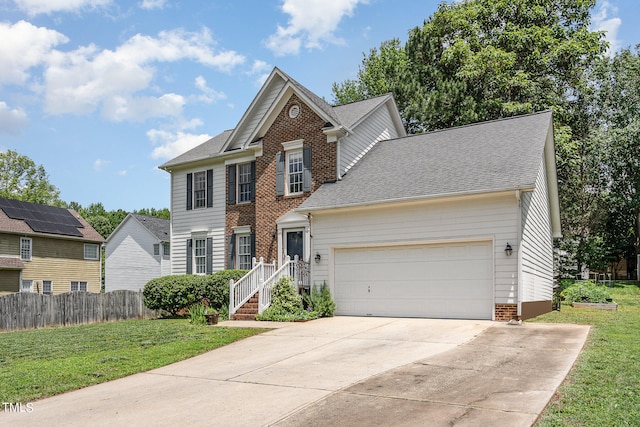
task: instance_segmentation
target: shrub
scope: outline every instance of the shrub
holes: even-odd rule
[[[611,301],[611,297],[608,291],[604,286],[600,286],[590,281],[586,281],[582,282],[578,282],[566,288],[561,294],[567,302],[571,303],[576,302],[605,303]]]
[[[332,299],[328,285],[324,282],[321,286],[313,286],[309,295],[305,295],[304,299],[308,307],[311,311],[315,311],[318,315],[318,317],[332,317],[336,307],[335,303]]]
[[[318,318],[317,313],[304,310],[302,298],[299,294],[291,278],[287,277],[283,277],[276,282],[272,289],[271,305],[261,314],[255,317],[257,320],[270,321],[284,321],[307,320]]]
[[[198,275],[178,275],[166,276],[150,280],[143,289],[144,303],[151,310],[165,310],[175,315],[181,310],[189,307],[200,301],[222,313],[229,304],[229,279],[239,280],[247,272],[243,270],[227,270],[217,272],[211,275],[202,276]]]

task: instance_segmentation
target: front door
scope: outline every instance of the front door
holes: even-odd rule
[[[299,260],[304,260],[304,229],[297,229],[295,230],[289,230],[285,231],[285,240],[286,246],[285,251],[285,255],[287,255],[293,260],[297,255]]]

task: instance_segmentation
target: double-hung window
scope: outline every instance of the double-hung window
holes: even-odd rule
[[[303,192],[303,155],[302,150],[291,151],[286,153],[287,161],[286,159],[287,167],[287,194],[290,195],[299,194]]]
[[[85,244],[84,247],[84,259],[89,260],[98,260],[99,258],[99,248],[97,244]]]
[[[193,174],[194,186],[194,195],[195,208],[201,208],[206,206],[206,174],[203,170],[202,172],[197,172]]]
[[[22,292],[33,292],[33,281],[31,280],[22,280],[20,290]]]
[[[252,254],[251,237],[250,233],[245,235],[237,235],[237,241],[238,269],[245,270],[252,270]]]
[[[51,280],[43,280],[42,285],[42,293],[46,295],[52,295],[53,288],[53,284]]]
[[[207,169],[209,170],[190,173],[187,173],[186,178],[186,210],[211,207],[213,206],[213,169]]]
[[[32,239],[30,238],[21,238],[20,243],[20,259],[24,261],[31,261],[32,257]]]
[[[71,281],[70,286],[70,290],[73,292],[83,291],[87,291],[87,282],[85,281]]]
[[[195,269],[196,274],[206,274],[206,239],[195,239],[194,251]]]
[[[165,242],[163,245],[163,256],[168,257],[170,256],[170,243]]]
[[[238,181],[238,202],[243,203],[250,202],[252,197],[252,182],[251,163],[246,163],[237,165]]]

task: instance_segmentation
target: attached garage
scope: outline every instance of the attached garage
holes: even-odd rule
[[[493,283],[493,247],[491,241],[455,243],[338,248],[334,249],[334,291],[337,308],[336,315],[449,318],[492,319],[494,306]]]

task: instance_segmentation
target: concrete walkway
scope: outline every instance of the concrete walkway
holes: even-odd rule
[[[516,326],[484,321],[337,317],[304,323],[276,324],[277,329],[232,344],[191,359],[151,371],[34,402],[30,413],[0,413],[0,425],[92,426],[107,425],[150,426],[200,425],[204,426],[313,425],[483,425],[528,426],[533,423],[573,364],[587,337],[588,326],[527,324]],[[232,321],[225,326],[237,326]]]

